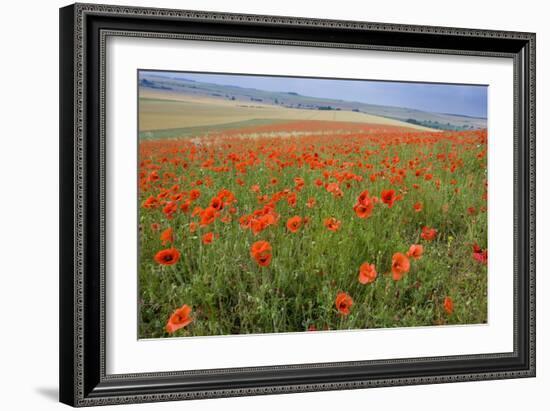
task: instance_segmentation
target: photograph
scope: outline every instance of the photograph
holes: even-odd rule
[[[324,78],[137,69],[138,167],[138,328],[138,339],[311,332],[488,324],[488,137],[488,111],[488,84],[457,84],[338,78]]]

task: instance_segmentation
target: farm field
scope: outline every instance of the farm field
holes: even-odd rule
[[[177,137],[181,135],[195,134],[209,130],[219,130],[221,126],[228,125],[232,128],[239,127],[241,123],[245,125],[267,124],[309,120],[347,122],[405,127],[409,129],[432,131],[428,128],[385,117],[358,112],[338,110],[317,110],[290,108],[254,102],[235,101],[176,93],[146,89],[140,92],[139,108],[140,112],[139,121],[140,135],[145,138],[164,136]],[[193,128],[192,133],[186,133]],[[171,134],[166,133],[173,130]]]
[[[487,130],[459,131],[436,131],[393,120],[361,113],[287,109],[278,107],[235,107],[233,102],[206,103],[159,100],[152,94],[140,102],[140,132],[199,127],[180,136],[167,134],[139,140],[139,338],[149,338],[295,332],[487,323]],[[204,129],[200,127],[235,122],[236,126]]]

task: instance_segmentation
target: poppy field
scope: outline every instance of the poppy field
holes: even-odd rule
[[[424,131],[388,125],[304,120],[249,127],[189,138],[141,139],[139,149],[139,338],[147,338],[295,332],[487,323],[487,130],[459,131]]]

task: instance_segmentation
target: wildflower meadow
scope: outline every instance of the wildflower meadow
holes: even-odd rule
[[[487,319],[487,130],[455,131],[427,131],[389,125],[302,120],[240,128],[182,138],[141,139],[139,147],[139,338],[148,338],[262,333],[321,332],[325,330],[360,329],[485,323]]]

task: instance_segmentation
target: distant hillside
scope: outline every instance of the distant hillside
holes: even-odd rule
[[[284,92],[275,92],[242,87],[194,81],[186,78],[184,74],[176,74],[171,78],[152,72],[140,72],[140,87],[162,91],[187,94],[199,97],[212,97],[227,100],[258,103],[290,108],[317,110],[351,111],[390,118],[433,129],[452,130],[482,129],[487,127],[487,119],[446,113],[435,113],[401,107],[385,106],[342,100],[304,96],[292,91]]]

